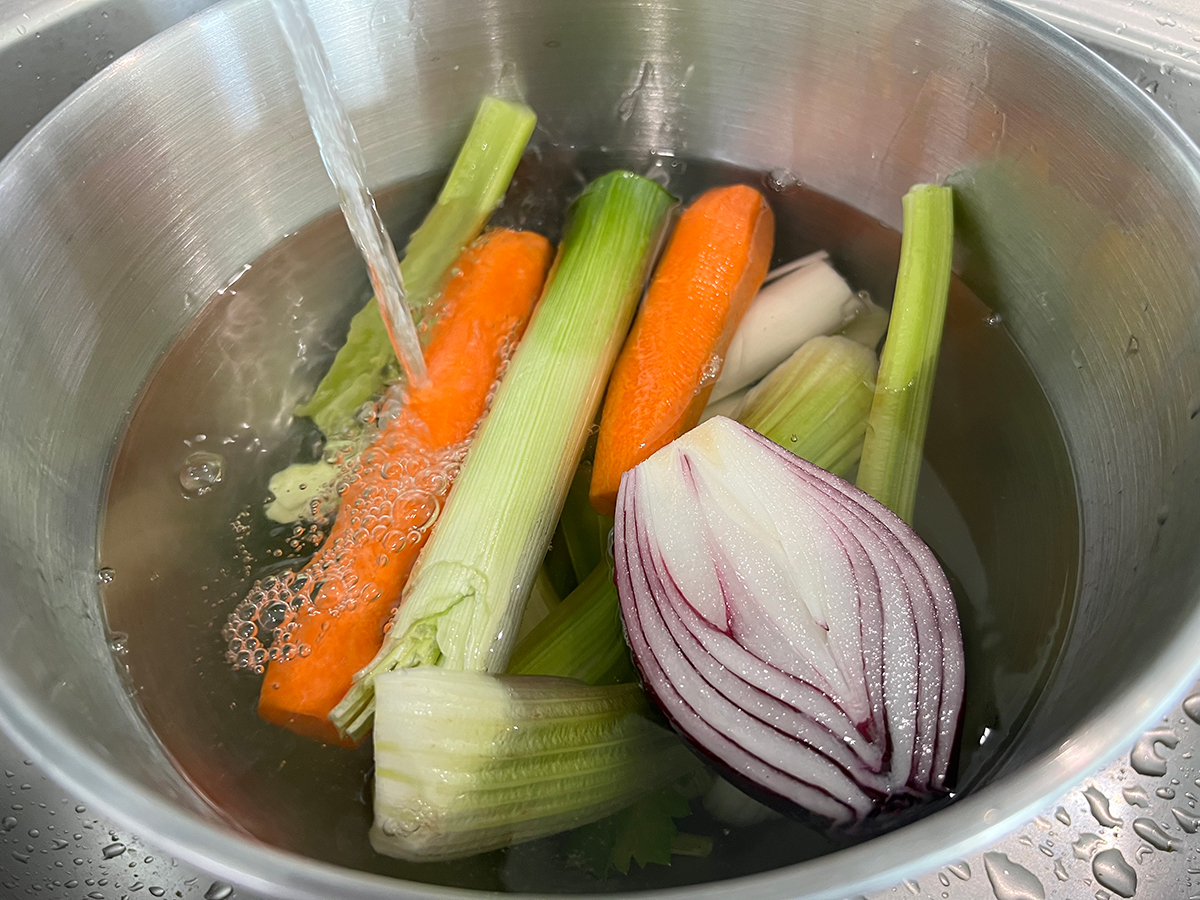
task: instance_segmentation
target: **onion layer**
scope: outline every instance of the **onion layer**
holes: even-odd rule
[[[737,779],[840,824],[863,820],[892,798],[921,798],[943,790],[963,697],[964,661],[957,612],[949,585],[932,552],[902,520],[860,490],[727,418],[715,417],[662,449],[623,477],[617,503],[614,542],[617,583],[627,637],[644,684],[679,732]]]

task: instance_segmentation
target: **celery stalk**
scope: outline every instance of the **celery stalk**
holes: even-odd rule
[[[515,647],[507,671],[511,675],[546,675],[573,678],[591,685],[604,685],[635,681],[636,673],[623,635],[617,590],[607,564],[601,564]]]
[[[490,96],[483,97],[470,130],[433,208],[408,242],[401,265],[407,304],[418,316],[439,291],[444,276],[464,247],[478,235],[491,213],[501,201],[535,125],[537,117],[529,107]],[[350,428],[357,410],[399,372],[397,362],[375,298],[371,298],[363,309],[353,317],[348,338],[309,401],[296,408],[295,415],[310,417],[329,438]]]
[[[888,327],[889,317],[888,311],[876,304],[864,295],[860,295],[864,306],[838,333],[863,345],[875,352]]]
[[[858,463],[874,395],[877,364],[874,352],[863,345],[846,337],[815,337],[805,343],[747,394],[735,416],[742,423],[799,456],[842,477],[846,477]]]
[[[568,679],[494,676],[427,666],[382,674],[376,681],[379,714],[375,734],[375,820],[371,833],[372,846],[380,853],[414,861],[436,861],[471,855],[576,827],[616,812],[650,791],[663,787],[700,764],[675,734],[649,721],[646,697],[635,684],[593,688]]]
[[[402,666],[435,663],[452,669],[504,672],[536,568],[541,562],[613,364],[629,326],[673,200],[661,186],[629,172],[616,171],[595,180],[578,199],[546,291],[496,393],[492,409],[471,446],[438,523],[413,572],[383,647],[329,717],[343,733],[361,737],[369,727],[373,709],[373,681],[378,674]]]
[[[560,605],[561,600],[550,581],[543,564],[538,568],[535,574],[532,587],[518,631],[517,640],[518,645],[555,609]]]
[[[897,284],[856,484],[911,524],[947,302],[951,269],[953,237],[953,196],[950,188],[933,185],[915,185],[903,198],[904,227]]]

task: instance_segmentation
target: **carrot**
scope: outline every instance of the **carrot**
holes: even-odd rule
[[[745,312],[766,275],[773,248],[774,216],[762,195],[751,187],[741,185],[707,190],[681,215],[611,376],[602,414],[589,497],[600,514],[612,516],[621,475],[697,424],[719,373],[721,361]]]
[[[372,659],[381,646],[386,622],[399,601],[401,589],[439,511],[476,424],[486,410],[491,389],[528,320],[540,292],[553,251],[548,240],[531,232],[492,230],[462,252],[439,299],[425,353],[428,381],[411,391],[402,410],[365,451],[347,480],[338,515],[323,547],[299,575],[274,580],[266,589],[293,610],[275,641],[284,648],[267,667],[258,707],[260,717],[314,739],[351,746],[325,717],[351,686],[354,674]]]

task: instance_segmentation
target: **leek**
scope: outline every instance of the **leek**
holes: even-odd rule
[[[592,687],[564,679],[498,676],[419,666],[382,675],[375,680],[379,713],[375,736],[375,818],[370,841],[379,853],[414,861],[435,861],[475,854],[569,829],[615,813],[647,793],[669,784],[700,763],[673,733],[649,721],[646,697],[636,685]]]
[[[436,527],[414,570],[382,648],[329,717],[342,733],[359,738],[371,727],[374,677],[393,668],[434,663],[453,669],[500,672],[505,669],[534,574],[542,558],[620,346],[626,334],[674,199],[653,181],[619,170],[593,181],[575,203],[560,253],[546,291],[497,391],[493,407],[472,444]]]
[[[536,123],[536,115],[525,105],[489,96],[483,97],[470,130],[433,208],[410,238],[400,267],[409,309],[419,315],[438,293],[444,276],[464,247],[478,235],[491,213],[501,201]],[[352,320],[348,337],[310,400],[297,408],[294,414],[311,418],[328,438],[344,432],[354,424],[356,411],[400,371],[376,299],[372,298]]]
[[[546,619],[549,614],[560,605],[560,599],[549,579],[544,566],[540,566],[537,570],[517,635],[518,646],[530,632]]]
[[[813,337],[749,392],[736,413],[737,420],[799,456],[841,477],[847,477],[859,460],[874,396],[877,361],[873,351],[845,336]]]
[[[637,677],[623,634],[617,590],[607,564],[601,564],[515,647],[507,671],[514,675],[549,675],[572,678],[591,685],[607,685],[635,681]]]
[[[953,195],[950,188],[933,185],[916,185],[903,198],[904,227],[897,284],[856,484],[911,525],[948,296],[953,246]]]
[[[314,463],[296,463],[276,473],[270,479],[269,488],[272,498],[265,506],[265,515],[272,521],[283,524],[297,522],[312,522],[328,514],[337,502],[336,482],[339,469],[335,466],[322,460]]]

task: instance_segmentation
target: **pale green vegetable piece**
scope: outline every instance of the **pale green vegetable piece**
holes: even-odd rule
[[[314,515],[313,502],[320,501],[320,515],[327,515],[336,506],[337,496],[335,484],[338,474],[338,468],[322,460],[314,463],[296,463],[271,476],[269,489],[274,498],[264,507],[267,518],[278,523],[307,522],[315,521],[319,515]]]
[[[815,337],[796,351],[748,393],[735,413],[737,420],[799,456],[842,477],[847,477],[859,460],[874,395],[877,363],[874,351],[845,336]]]
[[[429,666],[398,670],[376,678],[378,712],[375,733],[375,818],[370,842],[379,853],[415,861],[436,861],[471,855],[573,828],[612,814],[701,764],[674,734],[649,720],[646,697],[636,685],[591,687],[569,679],[495,676]]]

